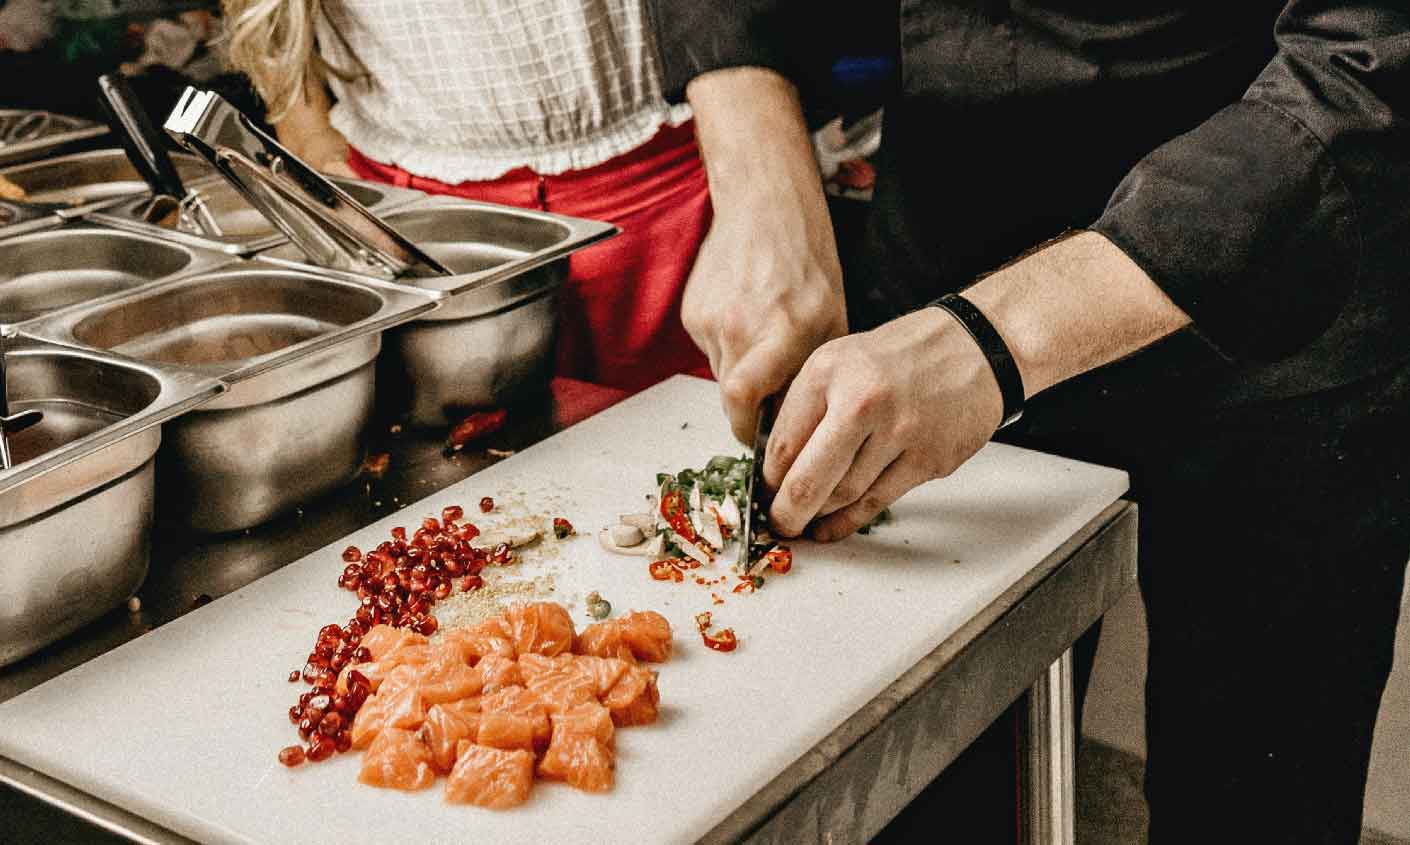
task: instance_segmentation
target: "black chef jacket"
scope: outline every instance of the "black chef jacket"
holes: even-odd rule
[[[849,27],[859,14],[893,16],[900,75],[887,111],[871,234],[876,254],[859,279],[881,318],[914,308],[1068,228],[1093,228],[1117,244],[1192,318],[1194,328],[1064,388],[1084,400],[1161,393],[1188,408],[1306,394],[1355,381],[1410,357],[1410,3],[1318,0],[1213,2],[1162,0],[951,0],[819,4],[805,0],[651,0],[668,97],[679,101],[690,78],[713,69],[745,65],[773,68],[797,82],[806,99],[823,93],[829,61],[807,45],[838,42],[818,27]]]

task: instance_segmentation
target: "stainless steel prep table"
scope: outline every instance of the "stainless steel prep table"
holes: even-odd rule
[[[1012,587],[774,779],[703,838],[709,842],[867,841],[1025,689],[1029,689],[1028,842],[1071,842],[1072,787],[1071,680],[1066,648],[1135,582],[1135,506],[1118,499]],[[140,616],[120,609],[76,635],[0,673],[1,702],[187,612],[202,597],[226,594],[413,501],[462,479],[493,461],[478,452],[446,460],[436,439],[411,434],[387,440],[392,469],[368,491],[360,483],[296,515],[232,538],[202,541],[160,534]],[[44,801],[138,841],[182,841],[167,830],[18,764],[0,760],[0,780],[38,800],[22,804],[32,812]],[[574,382],[555,381],[552,396],[511,411],[516,425],[490,439],[499,448],[524,448],[618,396]],[[204,570],[186,564],[199,559],[208,562]]]

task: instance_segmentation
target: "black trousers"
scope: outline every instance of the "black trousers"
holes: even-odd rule
[[[1018,440],[1036,448],[1129,469],[1139,507],[1139,580],[1149,625],[1146,793],[1151,813],[1151,843],[1213,842],[1357,843],[1373,728],[1389,671],[1410,546],[1410,365],[1333,391],[1215,411],[1186,411],[1167,405],[1155,413],[1115,413],[1098,431],[1043,430],[1041,419]]]

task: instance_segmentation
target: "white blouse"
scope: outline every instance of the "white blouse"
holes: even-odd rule
[[[450,183],[492,179],[523,165],[545,175],[591,167],[641,145],[667,123],[677,125],[689,118],[688,106],[669,107],[661,93],[659,62],[642,0],[325,0],[317,29],[320,54],[338,69],[368,72],[350,83],[334,78],[329,83],[337,99],[330,120],[355,148],[374,160],[395,164],[417,175]]]

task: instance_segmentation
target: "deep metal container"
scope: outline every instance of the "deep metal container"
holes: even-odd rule
[[[150,190],[122,150],[105,148],[40,160],[0,169],[0,173],[26,192],[25,202],[62,204],[74,213],[82,213],[113,204],[125,198],[148,195]],[[172,158],[181,179],[188,183],[214,176],[208,166],[198,158],[183,154],[173,154]]]
[[[425,427],[442,426],[460,419],[471,409],[502,404],[546,384],[550,369],[556,319],[556,291],[567,278],[569,254],[617,233],[611,224],[446,197],[434,197],[391,211],[383,219],[456,274],[441,278],[400,279],[397,283],[447,294],[435,311],[388,333],[383,382],[384,401],[405,409],[411,424]],[[263,254],[275,261],[298,264],[303,256],[290,244]]]
[[[218,250],[235,255],[246,256],[286,242],[288,238],[240,195],[233,185],[223,179],[202,162],[207,177],[187,186],[188,192],[198,199],[219,229],[219,233],[199,233],[185,229],[164,227],[142,222],[139,217],[146,196],[132,197],[108,206],[89,216],[94,221],[199,247]],[[379,214],[424,198],[421,192],[360,180],[336,178],[334,182],[347,191],[360,203]]]
[[[107,134],[108,127],[85,119],[43,111],[8,109],[0,109],[0,166],[15,164],[46,156],[55,155],[64,150]]]
[[[147,571],[153,510],[153,457],[161,440],[161,424],[221,391],[220,383],[90,351],[64,348],[22,337],[5,354],[11,410],[40,410],[44,416],[38,424],[9,438],[15,466],[0,473],[0,663],[1,667],[71,632],[126,599],[141,583]]]
[[[232,260],[223,254],[174,243],[146,235],[109,229],[79,221],[60,226],[0,240],[0,324],[19,324],[63,308],[133,290],[139,286],[207,270]]]
[[[372,415],[375,384],[373,363],[381,346],[381,330],[434,308],[433,297],[392,287],[325,277],[255,261],[233,268],[148,287],[132,295],[92,306],[70,309],[29,325],[30,331],[49,340],[111,351],[147,362],[219,379],[229,386],[228,392],[169,424],[159,468],[160,506],[197,531],[220,532],[248,528],[344,484],[354,476],[363,458],[363,433]]]

